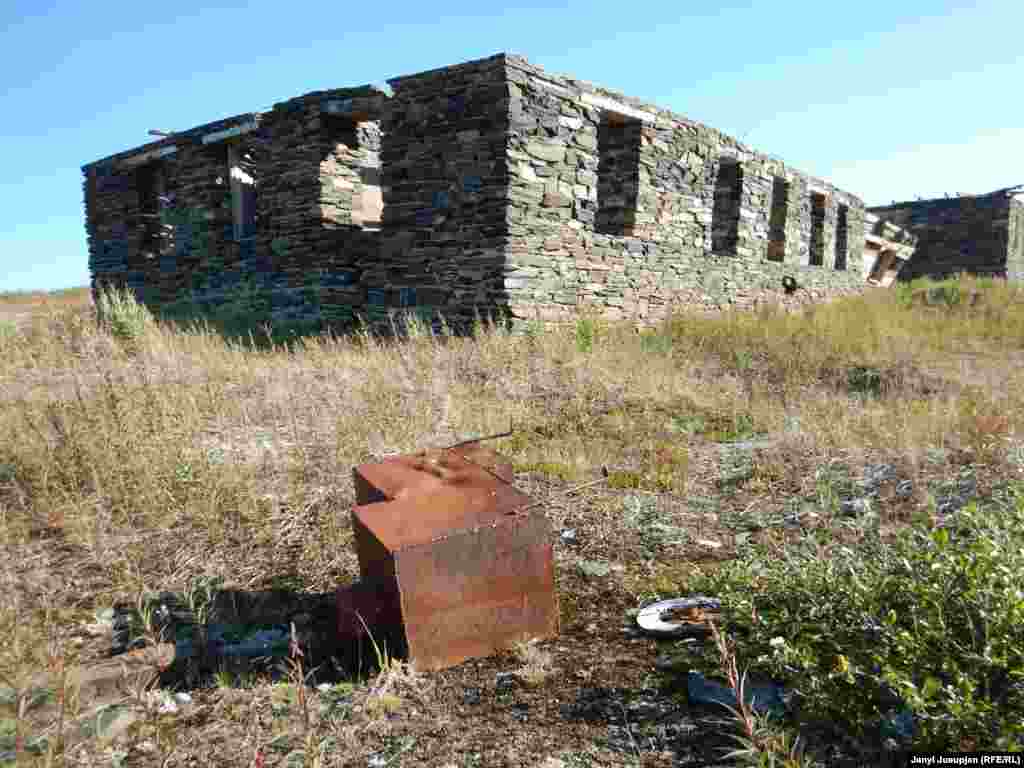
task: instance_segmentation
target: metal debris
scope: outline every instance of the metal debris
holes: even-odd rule
[[[647,606],[637,613],[636,622],[644,632],[655,637],[674,638],[708,634],[708,619],[718,619],[720,615],[721,605],[719,600],[703,596],[692,597],[663,600]]]
[[[440,670],[474,657],[487,656],[524,638],[547,638],[558,633],[558,613],[550,528],[544,515],[530,512],[537,504],[513,487],[511,463],[475,442],[435,449],[354,468],[357,504],[351,516],[362,579],[358,585],[338,589],[338,627],[342,645],[362,638],[368,630],[377,643],[384,639],[389,650],[416,663],[419,670]]]

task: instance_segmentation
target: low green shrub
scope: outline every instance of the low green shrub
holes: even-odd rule
[[[741,558],[714,571],[689,578],[686,591],[720,597],[727,625],[735,632],[740,667],[749,665],[752,674],[770,675],[795,694],[801,721],[829,722],[849,736],[870,744],[899,734],[893,719],[903,710],[914,712],[913,748],[921,750],[957,750],[977,747],[1021,751],[1024,732],[1024,484],[1016,484],[980,506],[973,504],[948,517],[946,527],[931,529],[919,525],[901,533],[893,543],[882,543],[876,517],[864,527],[859,544],[842,545],[811,536],[780,554],[760,545],[750,547]],[[706,648],[700,663],[712,675],[721,663],[712,648]]]
[[[116,339],[130,346],[136,344],[150,327],[154,326],[154,318],[149,309],[139,301],[131,290],[114,286],[105,286],[99,292],[97,303],[97,316],[101,325]]]
[[[576,344],[579,351],[585,353],[592,351],[596,335],[596,325],[594,319],[587,317],[583,317],[578,320],[575,327],[575,334]]]

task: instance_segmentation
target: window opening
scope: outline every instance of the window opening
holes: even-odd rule
[[[140,166],[135,171],[139,214],[142,230],[140,250],[148,258],[153,258],[159,253],[161,229],[159,198],[164,191],[164,175],[160,162],[151,162]]]
[[[835,246],[835,259],[834,264],[836,270],[844,270],[847,268],[848,246],[848,206],[844,205],[839,205],[837,209]]]
[[[731,157],[722,157],[719,161],[719,169],[715,183],[712,213],[712,251],[716,253],[735,254],[738,243],[743,175],[741,163],[736,159]]]
[[[322,115],[326,148],[325,163],[322,167],[323,183],[329,190],[328,198],[337,199],[334,212],[327,214],[327,218],[339,224],[348,222],[367,230],[380,229],[383,207],[380,165],[380,129],[377,121],[357,121],[348,116],[334,115]]]
[[[641,120],[606,111],[598,125],[598,153],[597,208],[595,219],[595,232],[613,235],[632,235],[635,223],[639,191],[639,165],[642,125]]]
[[[773,182],[769,226],[769,239],[767,253],[767,259],[771,261],[783,262],[785,256],[786,234],[786,227],[788,211],[788,203],[789,185],[784,177],[774,177]]]
[[[233,229],[233,238],[238,242],[254,237],[256,233],[256,193],[255,164],[251,153],[235,142],[227,146],[227,161],[229,172],[232,207]]]
[[[811,227],[810,250],[810,266],[821,266],[824,262],[824,225],[826,206],[826,198],[824,194],[818,193],[811,193]]]

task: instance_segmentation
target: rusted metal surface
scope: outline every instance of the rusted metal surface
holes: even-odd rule
[[[391,457],[379,463],[362,465],[354,469],[357,506],[396,499],[405,496],[418,496],[432,493],[444,487],[463,487],[469,484],[486,485],[489,480],[498,480],[506,484],[512,484],[512,464],[492,451],[475,442],[447,449],[434,449],[415,454]]]
[[[401,586],[404,626],[410,655],[422,668],[444,668],[469,658],[486,656],[523,639],[552,636],[557,633],[558,611],[553,586],[553,566],[546,519],[537,514],[520,517],[506,517],[491,525],[401,551],[398,560],[398,579]]]
[[[361,604],[373,612],[379,631],[392,637],[421,670],[442,669],[473,657],[486,656],[521,639],[554,636],[559,628],[549,524],[528,497],[511,486],[511,465],[492,451],[473,443],[447,449],[391,458],[383,462],[355,468],[358,504],[353,511],[353,527],[363,583],[369,586],[339,598],[339,632],[344,639],[357,635],[350,618]]]

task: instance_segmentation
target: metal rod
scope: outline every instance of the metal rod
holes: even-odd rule
[[[510,426],[508,431],[487,436],[474,438],[461,441],[449,446],[442,450],[447,450],[475,443],[512,436],[514,432],[512,423],[510,419]]]

